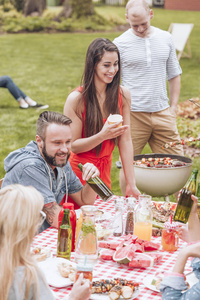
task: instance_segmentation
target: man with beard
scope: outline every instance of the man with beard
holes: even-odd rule
[[[2,187],[12,184],[21,184],[27,186],[34,186],[43,195],[45,204],[43,210],[46,214],[46,220],[42,228],[40,228],[40,232],[49,227],[49,226],[58,227],[58,215],[61,209],[60,203],[61,203],[64,196],[69,194],[72,199],[80,206],[94,203],[96,194],[87,183],[84,188],[78,178],[72,170],[68,160],[70,153],[72,137],[70,127],[71,119],[65,116],[55,112],[46,111],[41,113],[37,122],[37,127],[36,142],[32,141],[25,147],[14,151],[9,154],[4,161],[4,167],[6,172],[7,172],[3,181]],[[83,179],[87,180],[100,174],[98,170],[93,164],[86,163],[83,167]]]

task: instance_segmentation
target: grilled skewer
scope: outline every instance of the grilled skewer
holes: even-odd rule
[[[200,137],[197,138],[191,137],[185,140],[182,139],[178,142],[173,142],[167,143],[161,147],[163,148],[161,149],[166,149],[170,147],[175,147],[177,145],[183,145],[188,144],[194,142],[200,141]]]
[[[104,279],[97,281],[93,282],[92,287],[92,293],[105,293],[110,291],[113,287],[118,286],[127,286],[131,287],[133,291],[139,286],[139,284],[135,282],[126,280],[120,278],[116,278],[112,280],[102,280]]]

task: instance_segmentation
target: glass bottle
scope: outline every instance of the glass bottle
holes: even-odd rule
[[[84,265],[87,260],[87,264],[91,264],[92,265],[96,264],[98,257],[98,251],[97,236],[95,226],[95,218],[96,212],[98,208],[92,205],[86,205],[81,207],[83,218],[82,225],[79,234],[76,246],[75,255],[75,259],[76,263]]]
[[[126,220],[125,231],[125,235],[132,234],[133,236],[134,228],[134,210],[136,203],[136,199],[133,197],[129,197],[126,199],[127,207],[127,213]]]
[[[70,222],[69,213],[70,212],[69,209],[65,209],[64,212],[63,219],[58,231],[57,250],[57,256],[60,257],[70,260],[71,252],[72,235],[72,231]]]
[[[60,212],[58,218],[58,229],[60,226],[63,218],[64,210],[65,209],[69,209],[70,211],[70,215],[69,213],[70,219],[70,220],[72,231],[72,242],[71,251],[72,253],[75,249],[75,238],[76,222],[76,214],[74,208],[74,204],[72,203],[63,203],[63,207]]]
[[[106,201],[110,199],[113,195],[113,193],[112,192],[102,180],[99,176],[97,176],[93,178],[90,178],[87,182],[90,186],[99,196],[103,201]],[[80,162],[78,165],[78,166],[81,171],[83,166]]]
[[[151,241],[152,231],[152,222],[153,216],[151,208],[151,196],[147,195],[140,195],[139,198],[139,203],[135,211],[134,230],[134,235],[138,236],[139,239],[148,240],[146,241]]]
[[[197,191],[196,195],[198,199],[198,201],[197,212],[200,220],[200,181],[198,184]]]
[[[115,236],[119,236],[123,235],[123,215],[124,203],[124,199],[121,197],[120,197],[115,200],[115,213],[113,221],[113,235]]]
[[[198,170],[194,168],[190,177],[183,188],[182,188],[180,196],[173,219],[174,221],[178,221],[186,224],[188,220],[193,203],[193,200],[191,199],[191,195],[196,193],[196,180],[198,172]]]

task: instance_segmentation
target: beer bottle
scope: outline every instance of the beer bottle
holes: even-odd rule
[[[64,212],[63,219],[58,231],[57,250],[57,257],[61,257],[70,260],[71,253],[72,235],[72,229],[71,227],[69,213],[70,213],[69,209],[64,209]]]
[[[109,198],[113,196],[113,194],[112,192],[107,186],[100,178],[101,177],[97,176],[94,178],[90,178],[87,182],[90,186],[99,196],[103,201],[109,200]],[[80,162],[78,165],[78,166],[81,171],[83,166]]]
[[[198,170],[194,168],[190,177],[183,188],[181,192],[180,198],[177,205],[175,213],[173,219],[175,220],[173,221],[178,221],[186,224],[188,220],[193,203],[193,201],[191,198],[191,194],[195,195],[196,191],[196,180],[198,172]]]

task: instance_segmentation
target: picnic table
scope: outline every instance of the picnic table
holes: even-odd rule
[[[163,252],[163,257],[160,263],[146,269],[142,268],[131,268],[126,265],[117,263],[113,261],[104,261],[99,259],[97,264],[95,265],[93,275],[95,279],[106,279],[121,278],[138,282],[140,284],[139,289],[139,296],[134,299],[145,300],[157,300],[161,299],[161,293],[156,292],[146,287],[143,283],[144,279],[148,276],[156,275],[154,274],[158,273],[167,272],[172,270],[178,254],[180,250],[187,244],[180,239],[179,245],[179,249],[175,252],[171,253],[159,250]],[[56,255],[57,247],[57,240],[58,230],[51,227],[34,237],[33,246],[37,246],[41,247],[48,246],[51,250],[54,256]],[[115,195],[112,199],[107,202],[103,202],[103,201],[99,199],[95,201],[95,205],[100,209],[104,211],[109,213],[114,214],[114,200],[116,196]],[[56,297],[59,300],[69,294],[72,286],[61,288],[57,288],[50,286]],[[152,241],[157,243],[161,243],[161,237],[152,237]],[[185,272],[186,273],[192,270],[190,266],[189,260],[186,265]],[[112,236],[108,239],[113,241],[121,238]],[[71,257],[71,261],[74,261],[74,254],[72,251]]]

